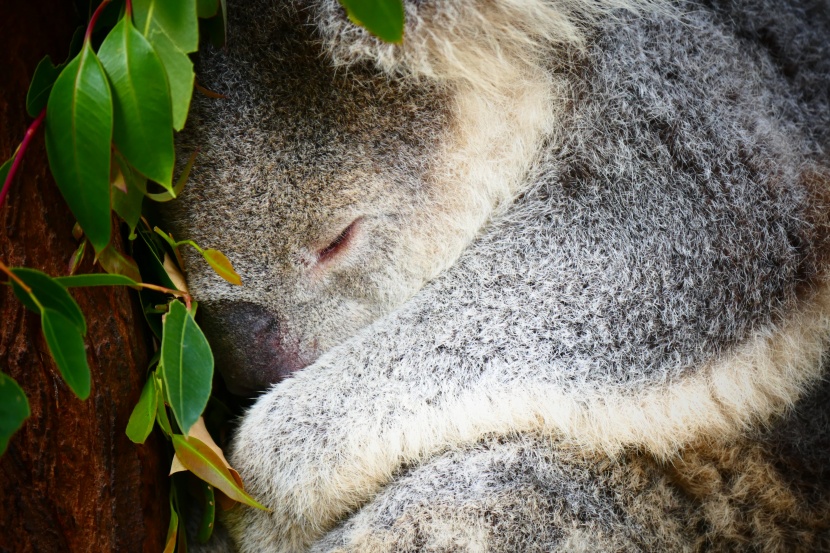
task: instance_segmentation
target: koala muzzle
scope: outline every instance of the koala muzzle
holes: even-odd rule
[[[271,385],[282,380],[307,364],[301,360],[296,348],[287,347],[280,331],[281,324],[277,317],[259,305],[246,302],[221,302],[204,307],[202,314],[202,326],[213,347],[217,367],[224,379],[229,390],[236,395],[251,396],[261,393]],[[246,344],[241,349],[238,344]]]

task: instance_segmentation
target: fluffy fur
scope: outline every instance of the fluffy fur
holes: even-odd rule
[[[190,280],[209,317],[205,325],[224,340],[226,379],[253,387],[304,366],[263,395],[241,421],[231,456],[251,492],[273,510],[234,509],[224,520],[239,551],[737,551],[830,550],[830,430],[826,354],[830,337],[830,193],[830,15],[824,2],[747,0],[668,6],[647,2],[473,2],[407,3],[407,41],[400,47],[381,44],[347,22],[333,0],[290,8],[254,3],[238,7],[231,27],[254,23],[237,45],[204,59],[201,79],[230,100],[198,106],[182,147],[201,143],[208,149],[190,194],[208,214],[169,213],[180,233],[225,250],[251,284],[236,291],[193,269]],[[317,253],[355,219],[345,247],[333,261]]]

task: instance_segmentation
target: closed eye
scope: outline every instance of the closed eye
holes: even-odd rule
[[[333,258],[346,249],[352,238],[358,225],[360,218],[358,218],[350,224],[326,247],[318,251],[318,263],[324,262]]]

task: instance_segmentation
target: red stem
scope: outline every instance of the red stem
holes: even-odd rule
[[[1,208],[10,189],[10,185],[22,161],[23,157],[30,142],[45,118],[46,114],[46,109],[45,107],[26,131],[24,137],[18,150],[15,155],[14,160],[3,185],[2,191],[0,191],[0,206]]]
[[[107,5],[112,1],[110,0],[103,0],[97,8],[90,19],[85,35],[85,42],[89,42],[96,23],[98,18],[105,7]]]

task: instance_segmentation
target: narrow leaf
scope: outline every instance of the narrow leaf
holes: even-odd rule
[[[132,24],[130,18],[124,17],[109,33],[99,49],[98,55],[112,85],[114,114],[113,141],[120,152],[138,171],[171,190],[174,159],[171,100],[166,74],[161,61],[149,42]]]
[[[147,197],[154,201],[161,202],[166,202],[176,198],[180,194],[184,187],[195,162],[198,151],[194,151],[190,156],[174,186],[172,191],[167,191],[160,193],[148,193]]]
[[[169,313],[164,317],[161,350],[161,364],[167,397],[174,415],[182,430],[186,434],[198,419],[205,407],[209,398],[213,374],[214,359],[207,340],[193,318],[181,302],[175,300],[170,302]]]
[[[222,464],[220,459],[211,449],[195,437],[187,438],[180,435],[173,435],[172,439],[175,451],[177,456],[185,467],[201,479],[211,484],[221,491],[231,499],[259,509],[267,510],[267,508],[248,495],[237,483],[231,474]]]
[[[118,152],[114,150],[112,169],[115,174],[111,184],[112,205],[117,214],[126,222],[131,232],[130,239],[135,239],[135,230],[140,220],[143,201],[146,190],[146,178],[131,167],[123,157]]]
[[[210,538],[212,534],[215,520],[216,502],[214,490],[213,486],[206,482],[202,481],[203,496],[204,498],[202,516],[197,536],[198,541],[205,544]]]
[[[138,283],[126,276],[119,274],[111,274],[98,273],[94,274],[86,274],[61,277],[57,277],[53,279],[65,288],[78,287],[111,286],[117,286],[122,285],[127,286],[138,287]]]
[[[158,399],[158,407],[156,415],[156,420],[162,430],[167,436],[171,436],[173,434],[171,425],[167,413],[166,405],[164,400],[165,396],[165,393],[163,381],[157,370],[152,373]]]
[[[219,276],[232,284],[241,285],[242,283],[240,275],[236,272],[228,258],[220,251],[213,249],[206,249],[202,251],[203,257]]]
[[[52,64],[51,59],[47,54],[39,63],[34,72],[27,95],[26,101],[28,114],[33,117],[37,117],[40,112],[46,107],[50,92],[60,72],[60,68]]]
[[[137,265],[135,261],[127,255],[123,254],[111,246],[107,246],[106,248],[99,252],[97,258],[104,270],[111,274],[123,275],[136,282],[141,282],[141,276]]]
[[[218,48],[225,46],[227,37],[227,7],[226,0],[219,0],[219,9],[215,16],[209,19],[203,20],[203,29],[214,46]]]
[[[189,107],[193,89],[194,77],[193,66],[187,54],[196,50],[198,46],[198,30],[196,0],[184,0],[173,2],[166,0],[134,0],[133,5],[135,21],[139,31],[148,39],[163,63],[169,83],[172,103],[173,126],[176,131],[183,129]]]
[[[85,43],[79,55],[66,66],[55,83],[47,105],[46,130],[46,144],[50,167],[64,198],[89,239],[97,251],[104,249],[110,241],[111,234],[109,177],[110,173],[110,146],[112,134],[112,98],[104,71],[89,43]]]
[[[12,272],[33,290],[31,295],[38,301],[33,301],[26,292],[15,283],[13,285],[15,295],[31,310],[37,313],[41,312],[41,307],[59,312],[65,318],[70,321],[81,335],[85,335],[87,330],[84,316],[77,303],[63,286],[55,279],[38,270],[27,268],[13,268]]]
[[[340,0],[341,5],[345,8],[350,19],[354,22],[366,28],[370,33],[387,42],[399,43],[403,40],[404,22],[404,10],[402,0]]]
[[[72,275],[76,272],[83,260],[88,242],[88,240],[84,239],[72,255],[68,264],[69,274]]]
[[[29,405],[25,394],[15,380],[5,374],[0,373],[0,456],[6,451],[10,438],[15,432],[21,428],[24,422],[30,415]]]
[[[212,17],[217,14],[218,4],[218,0],[198,0],[197,5],[198,18],[208,18]]]
[[[165,544],[166,543],[163,553],[174,553],[176,548],[178,527],[179,527],[179,518],[172,500],[172,491],[171,489],[170,512],[170,520]]]
[[[0,189],[2,189],[12,165],[15,157],[14,155],[4,162],[0,168]]]
[[[41,312],[42,330],[50,352],[63,378],[79,399],[86,399],[90,392],[90,369],[88,365],[83,339],[74,323],[57,311],[47,308]]]
[[[126,429],[126,433],[130,440],[136,443],[142,444],[149,435],[152,430],[155,421],[158,405],[158,398],[154,375],[150,375],[142,391],[140,398],[131,415]]]
[[[141,224],[137,229],[138,239],[132,243],[132,252],[141,269],[143,279],[147,282],[157,284],[169,289],[176,287],[168,275],[163,262],[165,255],[164,246],[160,243],[160,238]],[[138,293],[145,319],[156,337],[161,339],[163,331],[162,327],[161,316],[155,309],[155,305],[168,303],[168,298],[163,294],[153,290],[143,289]]]

